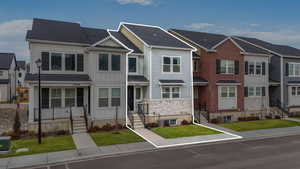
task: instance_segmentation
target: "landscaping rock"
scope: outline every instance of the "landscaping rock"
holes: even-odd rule
[[[30,150],[27,148],[21,148],[16,150],[17,153],[24,152],[28,152]]]

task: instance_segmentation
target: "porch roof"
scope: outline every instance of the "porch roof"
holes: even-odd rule
[[[89,75],[85,74],[41,74],[41,81],[51,81],[68,82],[73,82],[71,83],[78,82],[89,82],[91,81]],[[25,81],[30,81],[37,82],[38,80],[38,74],[34,74],[28,73],[25,76]]]
[[[0,79],[0,84],[8,84],[9,83],[9,79]]]
[[[197,86],[202,85],[207,85],[208,83],[208,81],[207,80],[200,77],[193,77],[193,84],[195,85],[199,85]]]
[[[239,85],[242,83],[235,81],[237,80],[219,80],[215,83],[218,85],[226,84],[227,85]]]
[[[163,85],[183,85],[185,82],[182,80],[176,80],[170,79],[166,79],[164,80],[159,80],[160,84]]]

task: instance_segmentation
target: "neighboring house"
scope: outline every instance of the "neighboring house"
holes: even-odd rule
[[[288,46],[282,45],[278,45],[263,41],[255,38],[239,37],[234,37],[244,41],[250,44],[265,50],[273,55],[271,59],[270,66],[270,85],[269,89],[270,95],[270,104],[275,105],[281,104],[282,108],[291,112],[300,112],[300,49],[295,48]]]
[[[249,116],[254,113],[258,113],[262,111],[267,111],[269,106],[268,99],[268,88],[269,84],[268,77],[268,66],[270,54],[266,51],[237,39],[223,35],[174,29],[171,29],[170,32],[194,46],[197,50],[193,56],[194,86],[194,106],[197,112],[204,109],[210,113],[208,119],[218,119],[221,121],[236,121],[240,117]],[[194,114],[199,118],[201,117]]]
[[[40,58],[42,62],[41,71],[41,80],[42,88],[41,93],[42,115],[42,119],[49,119],[70,118],[70,108],[74,117],[78,118],[83,115],[84,107],[86,108],[90,118],[95,124],[101,125],[114,122],[117,117],[120,122],[125,122],[126,102],[126,56],[129,51],[126,47],[109,34],[107,30],[82,27],[77,23],[64,22],[40,19],[34,19],[32,29],[28,31],[26,39],[29,43],[30,54],[31,58],[30,65],[30,73],[26,74],[25,80],[29,85],[29,95],[30,99],[29,108],[29,121],[32,122],[37,119],[38,97],[38,69],[35,62]]]
[[[24,79],[27,72],[26,69],[26,62],[24,61],[17,61],[17,87],[25,87]]]
[[[192,119],[193,106],[192,87],[192,52],[194,49],[189,45],[174,36],[160,27],[155,26],[125,23],[121,23],[117,31],[109,31],[113,36],[132,50],[128,57],[128,90],[127,94],[128,108],[129,113],[141,113],[140,110],[145,116],[145,123],[154,123],[159,122],[168,125],[179,125],[184,120],[191,121]]]
[[[13,101],[16,95],[16,58],[14,53],[0,53],[0,61],[1,59],[0,66],[0,102],[8,102]]]

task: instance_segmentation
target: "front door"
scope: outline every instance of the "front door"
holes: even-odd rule
[[[134,92],[135,96],[135,102],[134,100],[135,107],[135,111],[138,111],[138,103],[142,101],[142,88],[140,87],[135,87],[135,94]]]
[[[134,111],[134,87],[132,86],[128,86],[128,110],[130,111]]]

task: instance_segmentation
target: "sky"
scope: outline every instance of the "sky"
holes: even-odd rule
[[[166,29],[173,28],[230,35],[236,35],[254,37],[277,44],[289,45],[295,47],[300,48],[300,13],[299,9],[300,5],[300,1],[296,0],[227,0],[133,0],[2,0],[0,7],[0,52],[15,52],[18,60],[28,60],[30,57],[28,46],[25,39],[26,31],[31,29],[33,18],[39,18],[66,21],[81,23],[81,26],[106,29],[117,29],[119,22],[123,21],[143,24],[156,25]]]

